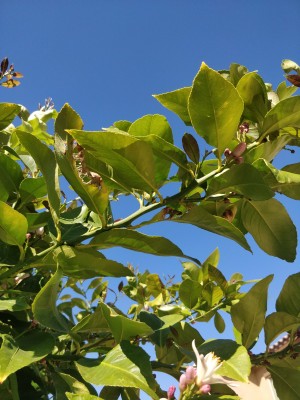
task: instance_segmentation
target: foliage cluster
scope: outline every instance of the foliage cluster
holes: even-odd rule
[[[146,115],[133,122],[122,120],[101,131],[84,131],[82,118],[67,103],[57,112],[50,99],[38,110],[31,113],[22,105],[9,103],[0,103],[0,338],[0,397],[4,399],[48,399],[51,394],[56,400],[139,399],[141,390],[156,400],[162,397],[174,398],[174,391],[166,392],[155,379],[155,372],[160,371],[179,379],[187,367],[200,360],[192,346],[193,340],[199,353],[210,355],[213,351],[222,361],[217,370],[219,376],[245,384],[254,366],[263,366],[271,374],[279,399],[300,399],[300,360],[296,337],[300,321],[300,273],[289,276],[276,302],[276,312],[266,316],[267,294],[272,275],[260,280],[246,293],[240,290],[246,283],[240,273],[227,279],[218,268],[219,254],[217,249],[202,262],[182,253],[179,247],[164,237],[145,235],[138,230],[148,224],[169,221],[179,224],[189,224],[235,241],[247,251],[251,251],[245,235],[251,234],[259,247],[269,255],[293,262],[296,256],[297,236],[295,226],[277,194],[300,200],[300,163],[290,164],[279,170],[272,162],[286,146],[299,146],[300,97],[293,95],[297,88],[282,82],[276,90],[264,82],[260,75],[239,64],[232,64],[228,70],[215,71],[203,63],[191,86],[153,96],[164,106],[177,114],[195,134],[185,133],[182,139],[182,149],[174,145],[171,127],[163,115]],[[161,256],[176,256],[183,260],[182,280],[163,282],[159,275],[148,271],[141,273],[114,260],[107,259],[101,251],[115,246]],[[207,341],[194,323],[214,320],[217,331],[224,332],[223,312],[230,314],[235,333],[235,341],[227,339]],[[107,302],[108,278],[126,278],[118,287],[133,303],[126,315],[116,304]],[[115,219],[110,205],[121,196],[130,196],[137,201],[137,210],[119,221]],[[209,399],[239,399],[233,387],[212,382]],[[180,388],[179,399],[195,399],[208,397],[194,382]],[[273,341],[284,332],[289,332],[289,345],[277,354],[268,350]],[[285,59],[281,65],[286,73],[295,72],[289,80],[298,83],[299,65]],[[266,352],[258,355],[250,352],[262,330],[265,336]],[[12,80],[14,71],[6,60],[1,63],[1,79]],[[66,181],[74,192],[74,198],[68,202],[61,188]],[[176,181],[179,189],[166,197],[165,185]],[[152,344],[156,359],[151,359],[143,347],[145,343]],[[207,149],[200,153],[197,134],[206,141]],[[54,121],[54,134],[49,133],[50,121]],[[99,395],[95,385],[103,386]]]

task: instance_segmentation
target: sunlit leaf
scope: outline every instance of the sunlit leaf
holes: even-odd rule
[[[50,334],[36,330],[28,333],[16,340],[8,335],[0,335],[2,341],[0,349],[0,384],[11,374],[26,366],[31,364],[43,358],[52,351],[54,344],[54,339]]]
[[[25,238],[28,228],[28,224],[26,218],[21,214],[2,201],[0,201],[0,239],[4,242],[11,245],[15,245],[22,246],[25,240]]]
[[[191,125],[191,123],[188,108],[188,99],[191,91],[191,87],[186,87],[181,89],[152,96],[157,99],[163,106],[177,114],[183,121],[187,125]]]
[[[219,73],[211,69],[203,62],[201,67],[194,80],[188,104],[189,112],[193,126],[198,134],[205,139],[208,144],[217,148],[219,158],[230,143],[236,133],[237,129],[243,109],[243,102],[237,91],[231,83],[223,78]]]
[[[295,96],[293,97],[287,98],[281,101],[272,108],[266,115],[263,123],[262,132],[264,136],[265,136],[280,129],[289,127],[300,128],[300,96]]]
[[[154,384],[150,366],[149,357],[142,348],[129,344],[130,343],[125,341],[115,347],[108,353],[103,361],[99,363],[99,362],[88,359],[82,359],[76,362],[76,366],[83,378],[88,381],[96,385],[128,387],[133,387],[141,389],[155,400],[160,399],[150,387]]]

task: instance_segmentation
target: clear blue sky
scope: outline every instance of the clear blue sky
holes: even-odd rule
[[[161,107],[150,94],[173,90],[190,84],[202,61],[215,69],[225,69],[233,62],[246,65],[249,70],[258,70],[264,79],[276,85],[284,79],[280,64],[282,59],[288,58],[300,63],[299,34],[300,0],[254,0],[250,1],[190,0],[181,1],[163,0],[92,0],[88,1],[70,0],[52,1],[30,0],[22,1],[13,0],[2,2],[0,21],[1,47],[0,58],[7,57],[24,76],[21,86],[13,90],[0,90],[0,101],[22,103],[33,112],[46,97],[52,97],[57,110],[67,101],[83,117],[86,130],[96,130],[110,125],[118,119],[134,120],[145,114],[158,113],[166,115],[173,129],[175,141],[179,146],[184,131],[192,132],[177,117]],[[275,277],[270,294],[270,311],[286,276],[299,271],[299,256],[293,265],[264,254],[249,237],[254,254],[247,253],[236,244],[196,228],[168,223],[149,227],[144,232],[165,235],[181,247],[184,252],[203,260],[218,246],[221,253],[220,267],[228,279],[233,272],[241,271],[246,279],[260,278],[274,272]],[[181,272],[180,262],[174,258],[160,258],[114,249],[106,253],[110,257],[125,263],[130,262],[141,269],[148,268],[166,275]],[[296,224],[300,229],[299,206],[295,201],[285,200],[285,204]],[[293,155],[287,154],[289,159],[281,159],[281,164],[299,162],[300,149]],[[206,337],[216,333],[205,334],[206,325],[199,325],[200,332]],[[127,212],[124,205],[119,212],[124,217]]]

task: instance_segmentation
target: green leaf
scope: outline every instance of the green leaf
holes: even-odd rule
[[[195,164],[199,163],[200,157],[200,152],[198,144],[195,138],[191,134],[187,133],[185,133],[182,138],[182,142],[184,150],[188,156]]]
[[[173,136],[171,128],[166,118],[163,115],[155,114],[153,115],[146,115],[137,120],[133,122],[129,128],[128,133],[133,136],[140,137],[147,136],[152,134],[161,138],[173,144]]]
[[[93,332],[110,333],[111,331],[104,315],[101,307],[98,307],[93,314],[88,315],[78,322],[78,324],[72,328],[72,332],[78,332],[85,333],[83,332],[89,333]]]
[[[28,222],[28,229],[29,231],[33,231],[40,227],[47,225],[47,224],[51,218],[51,214],[48,212],[41,212],[39,213],[26,213],[26,218]]]
[[[22,246],[25,240],[26,234],[28,230],[28,226],[26,218],[21,214],[2,201],[0,201],[0,239],[4,242],[11,245],[15,245]]]
[[[244,346],[239,346],[231,357],[223,362],[222,365],[218,371],[218,374],[224,376],[240,381],[244,382],[248,382],[248,377],[250,373],[251,369],[251,363],[249,355],[247,350]]]
[[[83,245],[79,247],[72,247],[63,245],[54,250],[53,255],[55,260],[61,267],[64,274],[71,277],[79,279],[88,279],[99,276],[107,276],[116,277],[131,276],[133,275],[130,269],[117,262],[110,260],[106,260],[96,249],[87,248]]]
[[[218,370],[218,375],[226,376],[229,378],[237,380],[244,382],[248,382],[248,377],[250,373],[251,367],[251,363],[249,355],[247,349],[244,347],[239,345],[235,342],[231,340],[225,339],[219,339],[217,340],[211,340],[204,343],[198,348],[199,353],[206,354],[209,352],[213,352],[219,357],[223,360],[222,366]]]
[[[216,328],[219,333],[223,333],[225,329],[225,322],[221,315],[217,312],[216,313],[214,317],[214,324]]]
[[[17,104],[9,103],[0,103],[0,131],[4,129],[9,125],[10,125],[21,110],[21,106]]]
[[[228,147],[235,135],[243,110],[243,102],[237,91],[231,83],[225,79],[217,72],[211,69],[203,62],[201,67],[194,80],[188,104],[189,112],[193,126],[198,134],[205,139],[207,143],[217,148],[219,159],[227,146]]]
[[[275,132],[280,129],[289,127],[300,128],[300,96],[294,96],[281,101],[272,108],[266,115],[263,123],[262,132],[264,137],[273,132]]]
[[[188,100],[191,91],[191,87],[186,87],[173,91],[152,96],[157,99],[164,107],[177,114],[183,121],[187,125],[192,125],[191,122],[188,109]]]
[[[56,272],[49,280],[46,284],[40,291],[37,295],[32,305],[32,309],[34,317],[40,324],[51,329],[61,332],[68,332],[70,327],[69,321],[61,314],[59,312],[57,308],[57,300],[60,289],[61,280],[63,275],[62,271],[59,267]]]
[[[266,317],[265,324],[265,342],[268,347],[281,333],[289,331],[293,329],[297,329],[300,325],[300,318],[289,314],[285,312],[274,312]]]
[[[124,316],[116,314],[114,310],[105,304],[100,302],[99,307],[102,311],[107,323],[110,328],[115,339],[118,344],[123,340],[127,340],[133,337],[138,336],[146,336],[150,335],[154,333],[152,329],[145,323],[132,320]]]
[[[262,124],[264,117],[268,111],[268,100],[266,88],[264,82],[260,76],[255,72],[251,72],[241,77],[236,87],[237,90],[244,102],[245,108],[243,113],[245,118],[257,123]]]
[[[290,97],[297,91],[297,87],[295,86],[287,86],[286,81],[282,81],[278,86],[276,90],[279,100],[283,100]]]
[[[273,198],[265,201],[250,201],[244,200],[241,212],[242,217],[242,221],[245,227],[251,234],[260,248],[270,255],[278,257],[289,262],[293,262],[296,256],[297,236],[296,228],[282,204]]]
[[[299,371],[288,368],[278,367],[273,365],[271,366],[267,366],[268,370],[271,374],[274,386],[276,390],[277,394],[280,399],[289,400],[300,400],[300,386]]]
[[[52,216],[55,222],[58,223],[58,218],[60,207],[60,191],[58,177],[58,166],[56,162],[54,154],[48,146],[43,143],[38,139],[31,134],[23,131],[17,130],[16,132],[17,136],[21,143],[31,155],[35,161],[38,167],[42,173],[44,178],[46,182],[48,195]]]
[[[211,196],[218,193],[228,194],[230,192],[236,192],[243,195],[248,198],[255,200],[265,200],[273,197],[274,193],[265,183],[261,173],[256,168],[249,164],[244,163],[239,165],[234,165],[223,173],[213,178],[210,182],[207,191],[207,195]]]
[[[190,309],[193,309],[197,304],[202,290],[202,286],[199,282],[191,280],[192,279],[186,279],[180,284],[179,291],[179,296],[184,305]]]
[[[158,136],[154,135],[150,135],[139,139],[146,141],[146,142],[150,144],[154,153],[157,158],[161,158],[172,163],[173,163],[187,171],[190,172],[190,168],[189,168],[187,159],[185,154],[182,150],[171,143]]]
[[[111,230],[101,232],[93,238],[89,244],[100,249],[110,248],[118,246],[132,250],[160,256],[169,256],[186,257],[179,248],[169,240],[163,237],[157,236],[150,236],[133,230],[122,228],[116,228]]]
[[[286,280],[283,286],[278,298],[276,302],[276,310],[279,312],[285,312],[291,315],[298,317],[300,316],[300,273],[295,273],[297,274],[290,275]]]
[[[230,66],[230,79],[231,83],[236,87],[239,81],[244,75],[248,73],[248,69],[244,66],[236,63],[232,63]]]
[[[22,202],[22,204],[25,204],[37,199],[41,198],[47,195],[47,188],[46,183],[44,177],[38,177],[36,178],[25,178],[21,183],[19,188]]]
[[[59,112],[55,121],[55,125],[54,127],[56,132],[62,140],[67,140],[67,134],[65,130],[68,129],[79,129],[79,130],[83,128],[83,122],[81,118],[68,103],[65,103],[61,110]]]
[[[73,394],[75,393],[66,392],[66,397],[67,395],[68,400],[103,400],[103,398],[89,394]]]
[[[15,299],[1,300],[0,301],[0,311],[7,310],[13,312],[24,310],[30,308],[30,307],[25,300],[25,298],[23,297],[19,297]]]
[[[267,306],[267,297],[268,287],[273,278],[273,275],[269,275],[254,285],[237,304],[233,305],[231,309],[231,315],[232,321],[235,327],[242,335],[242,344],[247,348],[249,348],[257,338],[264,325]]]
[[[160,138],[164,141],[171,144],[173,143],[173,136],[171,128],[166,118],[161,115],[156,114],[154,115],[146,115],[132,123],[128,131],[129,134],[134,136],[142,140],[146,137],[154,135],[156,138]],[[155,177],[156,186],[160,187],[164,183],[168,176],[171,164],[170,160],[168,160],[164,157],[161,157],[159,153],[158,155],[154,155]]]
[[[241,231],[225,219],[211,214],[205,210],[202,206],[194,206],[186,213],[182,216],[174,218],[170,221],[182,223],[188,223],[196,226],[203,229],[220,235],[226,237],[235,241],[244,248],[249,251],[251,250],[244,236]]]
[[[250,164],[260,158],[264,159],[270,163],[276,156],[285,146],[287,144],[291,141],[291,135],[282,135],[271,141],[264,142],[250,150],[246,152],[243,156],[244,162]]]
[[[14,194],[16,196],[18,189],[20,184],[23,179],[23,174],[19,164],[6,155],[0,152],[0,174],[1,178],[0,183],[0,200],[6,202],[10,194]]]
[[[73,156],[69,151],[65,152],[65,144],[63,140],[57,135],[55,138],[55,148],[56,158],[59,166],[62,173],[71,185],[74,191],[79,195],[89,208],[91,210],[98,214],[103,214],[107,207],[108,203],[108,192],[104,184],[99,182],[91,183],[85,183],[80,177],[77,169],[75,168]]]
[[[133,189],[139,189],[148,192],[157,191],[155,183],[155,172],[153,152],[149,144],[128,134],[108,131],[92,132],[73,130],[67,130],[77,142],[89,152],[97,159],[111,166],[114,179],[118,182],[124,182],[125,186],[128,186]]]
[[[96,385],[128,387],[133,387],[141,389],[155,400],[159,399],[155,392],[150,388],[155,386],[154,385],[151,368],[148,355],[142,348],[132,345],[125,341],[114,348],[107,354],[105,358],[100,364],[96,361],[88,359],[82,359],[75,363],[80,373],[84,379]]]
[[[0,349],[0,384],[11,374],[26,366],[31,364],[43,358],[51,352],[54,346],[54,340],[50,334],[36,330],[32,330],[21,337],[17,340],[8,335],[0,335],[2,341]]]
[[[298,173],[289,172],[283,169],[281,170],[276,169],[272,164],[262,159],[258,159],[253,165],[259,170],[265,173],[264,180],[269,186],[271,188],[279,193],[286,195],[288,197],[298,200],[300,200],[300,174]]]

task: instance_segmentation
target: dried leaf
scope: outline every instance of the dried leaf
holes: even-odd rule
[[[7,57],[5,57],[1,62],[1,72],[4,74],[6,71],[8,67],[9,62]]]

